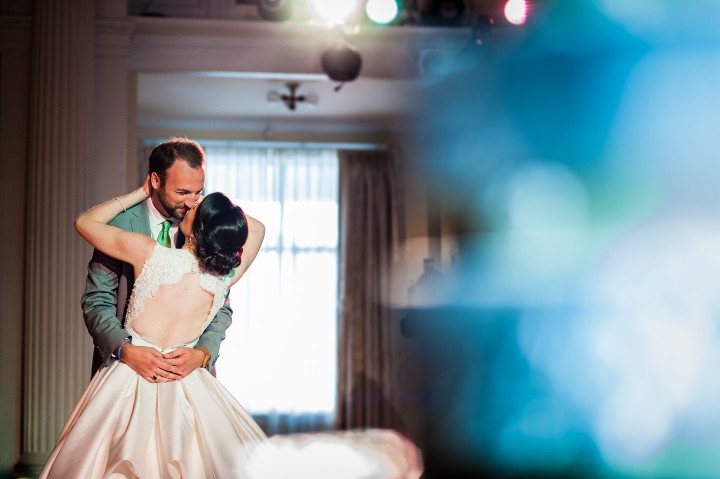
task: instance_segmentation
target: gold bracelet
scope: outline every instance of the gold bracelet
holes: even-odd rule
[[[200,347],[195,348],[201,351],[205,354],[205,357],[201,366],[202,368],[206,368],[211,358],[211,354],[207,348],[203,346],[198,346]]]

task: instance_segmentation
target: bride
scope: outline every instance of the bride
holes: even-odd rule
[[[83,213],[75,222],[77,232],[95,248],[133,266],[136,280],[130,301],[125,326],[131,337],[118,351],[118,359],[96,373],[69,417],[39,477],[44,478],[105,478],[118,477],[165,478],[242,477],[241,470],[246,469],[250,447],[266,441],[265,434],[226,389],[205,369],[199,368],[178,381],[158,382],[158,376],[142,377],[122,361],[122,347],[150,346],[165,354],[179,347],[192,347],[222,305],[230,287],[238,281],[257,255],[264,236],[264,225],[247,216],[222,193],[209,194],[191,209],[180,224],[180,229],[187,239],[182,249],[166,248],[144,234],[125,231],[106,224],[125,208],[145,200],[151,194],[148,180],[142,187],[124,196],[110,200]]]

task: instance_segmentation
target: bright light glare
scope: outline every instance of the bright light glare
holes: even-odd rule
[[[314,9],[322,18],[332,23],[341,23],[357,8],[357,0],[313,0],[312,3]]]
[[[289,477],[328,479],[357,479],[380,478],[412,478],[420,476],[420,465],[418,453],[413,443],[403,436],[392,431],[371,429],[364,431],[345,431],[276,435],[266,441],[250,446],[248,453],[252,460],[244,461],[237,477],[250,477],[254,479],[273,479]]]
[[[367,16],[372,22],[383,25],[392,22],[396,17],[398,13],[398,6],[396,0],[368,0],[365,8]]]
[[[527,7],[526,0],[508,0],[504,8],[504,13],[506,17],[509,22],[515,25],[519,25],[524,24],[527,18]]]

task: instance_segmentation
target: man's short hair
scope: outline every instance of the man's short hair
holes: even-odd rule
[[[185,161],[193,168],[198,168],[203,167],[205,160],[205,155],[201,146],[195,141],[184,138],[174,137],[169,140],[158,145],[153,149],[149,157],[149,165],[148,172],[157,174],[162,185],[165,182],[167,171],[177,160]]]

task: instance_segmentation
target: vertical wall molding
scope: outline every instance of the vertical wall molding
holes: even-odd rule
[[[0,473],[2,478],[17,462],[20,452],[22,393],[22,356],[25,279],[24,260],[26,240],[25,224],[26,218],[26,195],[28,144],[31,27],[31,17],[27,15],[0,15],[0,129],[0,143],[3,149],[0,158],[0,204],[7,205],[3,212],[4,222],[8,227],[3,237],[2,260],[0,264],[0,350],[4,359],[0,372]]]
[[[94,103],[94,0],[35,0],[33,11],[33,26],[27,215],[25,326],[24,331],[23,412],[21,456],[16,468],[16,473],[32,475],[36,473],[53,447],[62,426],[89,379],[91,348],[79,306],[89,249],[74,231],[73,220],[87,205],[86,171],[92,150]]]
[[[125,16],[97,18],[95,33],[95,63],[94,72],[96,81],[95,92],[95,149],[94,160],[88,169],[89,199],[93,205],[105,200],[108,196],[124,194],[131,188],[139,185],[134,168],[137,162],[134,135],[136,118],[134,105],[135,97],[130,95],[134,88],[135,77],[129,72],[128,58],[134,26],[134,22]]]

